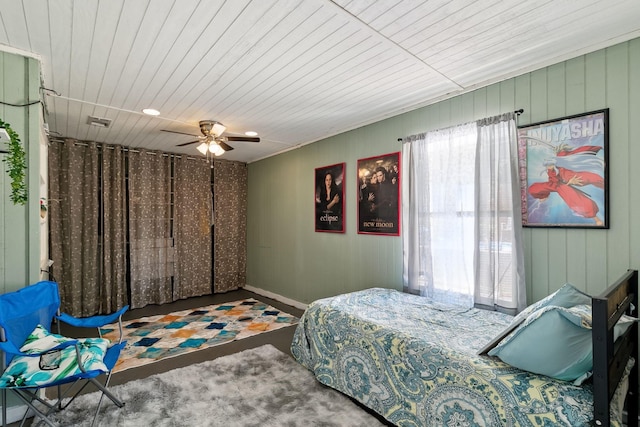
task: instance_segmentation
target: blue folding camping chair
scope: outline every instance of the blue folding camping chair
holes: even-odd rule
[[[126,342],[122,341],[122,316],[128,306],[110,315],[76,318],[59,312],[60,300],[57,282],[42,281],[13,292],[0,295],[0,349],[2,353],[2,374],[1,378],[3,427],[7,425],[7,391],[13,392],[43,422],[50,426],[55,426],[49,415],[66,408],[89,383],[95,385],[102,393],[93,417],[92,426],[96,421],[103,397],[107,396],[119,407],[125,405],[107,389],[113,369]],[[76,327],[97,328],[99,337],[72,339],[50,332],[54,318]],[[119,325],[120,338],[116,344],[102,338],[101,327],[117,321]],[[52,400],[47,399],[42,390],[57,386],[57,397]],[[106,377],[104,384],[96,379],[104,373]],[[23,424],[29,412],[25,411]],[[62,390],[63,383],[68,385]]]

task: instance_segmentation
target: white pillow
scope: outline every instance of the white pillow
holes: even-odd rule
[[[627,331],[632,324],[639,321],[640,319],[623,314],[620,318],[616,324],[614,328],[614,342]]]
[[[31,387],[49,384],[69,377],[82,374],[82,371],[78,365],[75,348],[73,345],[61,350],[57,350],[38,356],[15,356],[0,378],[0,387]],[[108,370],[103,361],[104,356],[111,341],[101,338],[84,338],[76,340],[80,343],[80,355],[83,367],[88,372],[106,373]],[[44,352],[72,339],[48,332],[44,327],[38,325],[25,341],[19,351],[29,354],[38,354]]]

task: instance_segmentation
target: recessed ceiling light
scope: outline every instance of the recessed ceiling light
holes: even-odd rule
[[[157,110],[149,108],[147,108],[142,110],[142,112],[145,114],[153,116],[157,116],[160,115],[160,112]]]
[[[247,136],[251,136],[251,137],[259,135],[258,134],[258,133],[254,131],[249,131],[245,132],[246,137]]]

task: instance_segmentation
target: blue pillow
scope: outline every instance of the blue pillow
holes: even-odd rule
[[[569,283],[567,283],[553,293],[539,301],[529,306],[512,319],[511,325],[515,325],[520,323],[526,319],[532,313],[546,306],[553,306],[569,308],[577,305],[590,304],[592,299],[589,295],[579,290]]]
[[[477,354],[482,355],[486,354],[498,344],[502,340],[511,333],[526,320],[528,316],[546,306],[555,306],[568,308],[574,306],[591,304],[591,296],[579,290],[569,283],[567,283],[553,293],[539,301],[529,306],[513,318],[510,324],[490,342],[485,345]]]
[[[572,381],[585,378],[585,374],[591,371],[593,363],[592,344],[592,329],[591,324],[592,314],[591,305],[583,304],[568,308],[548,305],[539,309],[528,316],[525,321],[488,353],[491,356],[496,356],[506,363],[520,369],[566,381]]]

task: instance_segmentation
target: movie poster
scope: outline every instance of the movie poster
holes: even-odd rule
[[[358,159],[358,234],[372,234],[398,236],[400,232],[400,152],[362,159]]]
[[[315,232],[326,232],[345,233],[344,218],[344,185],[345,163],[315,168]]]
[[[609,228],[608,219],[608,173],[607,169],[608,145],[608,109],[597,111],[519,127],[518,131],[523,227],[538,227]]]

